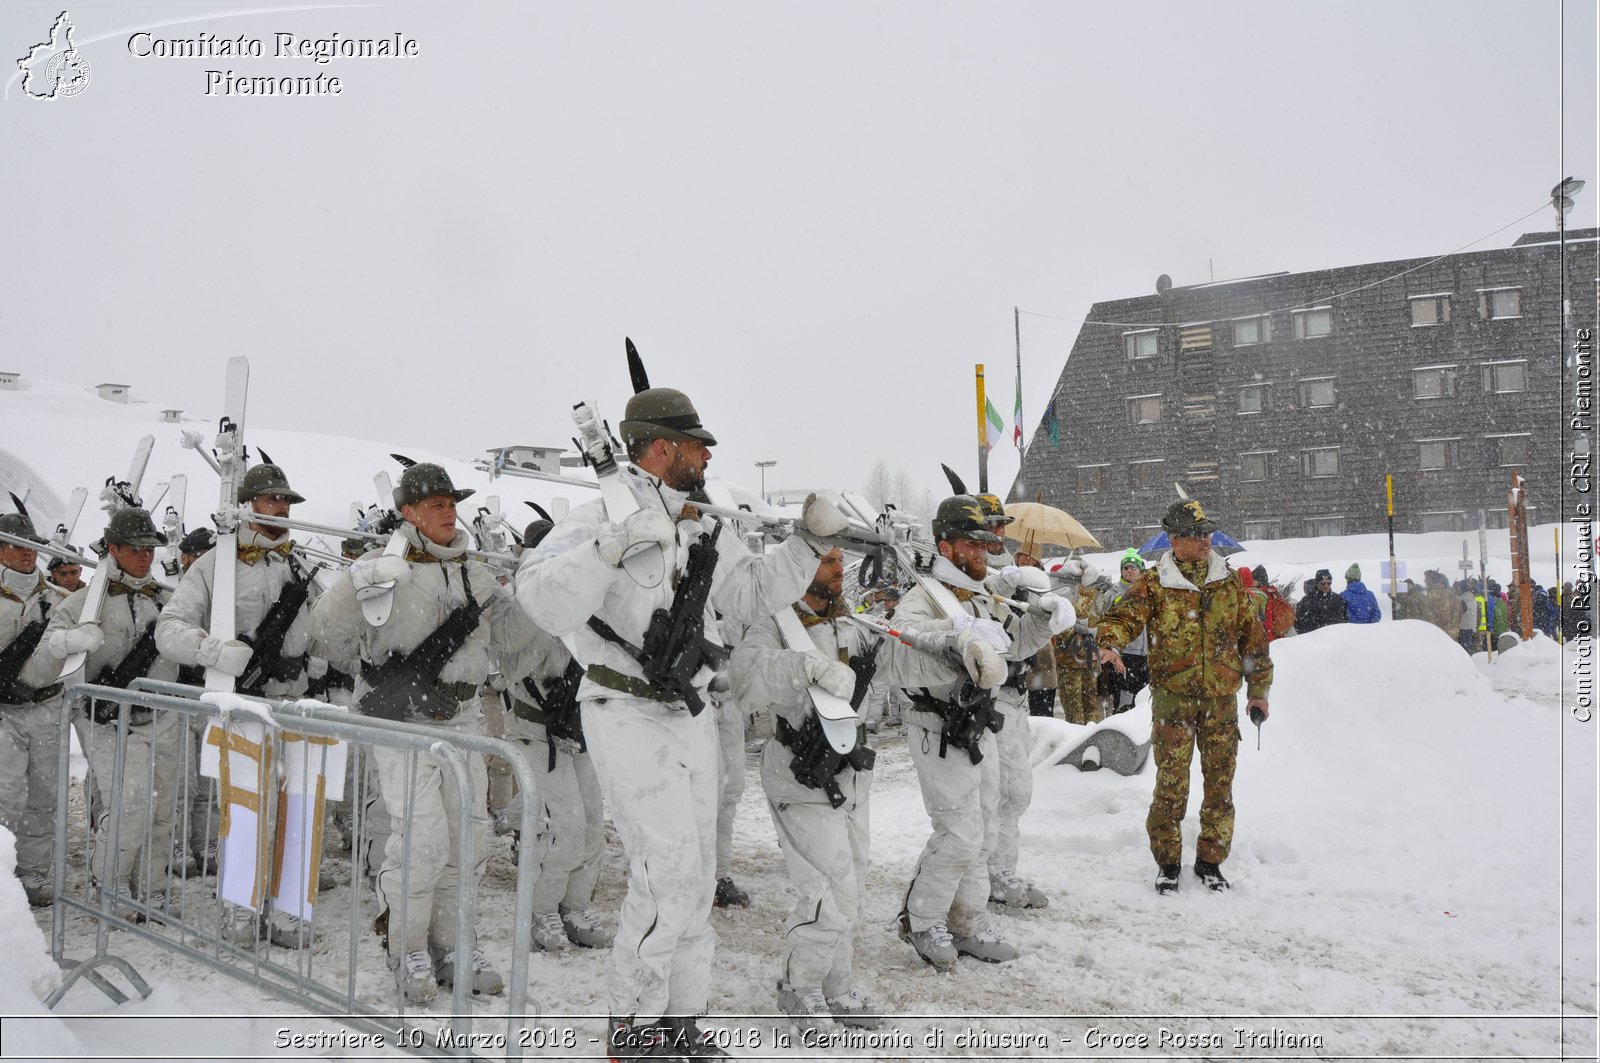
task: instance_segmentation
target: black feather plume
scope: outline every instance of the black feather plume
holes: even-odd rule
[[[951,486],[953,493],[960,495],[968,494],[966,487],[959,475],[947,465],[940,464]]]
[[[631,338],[625,337],[625,346],[631,382],[635,394],[650,389],[648,376],[638,351]]]

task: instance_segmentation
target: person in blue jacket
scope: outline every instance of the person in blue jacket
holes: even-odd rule
[[[1361,581],[1361,571],[1358,564],[1353,564],[1345,571],[1346,587],[1341,593],[1346,603],[1348,623],[1376,623],[1382,618],[1375,595]]]

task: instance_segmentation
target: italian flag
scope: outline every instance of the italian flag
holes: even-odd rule
[[[991,451],[1006,436],[1006,426],[1004,420],[990,399],[985,395],[986,444]]]

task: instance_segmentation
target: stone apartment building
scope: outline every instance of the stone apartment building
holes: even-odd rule
[[[1565,462],[1562,452],[1563,368],[1576,328],[1595,327],[1598,229],[1566,233],[1565,301],[1559,233],[1529,233],[1507,248],[1171,288],[1149,296],[1097,302],[1083,325],[1052,394],[1060,445],[1051,443],[1048,415],[1033,434],[1012,499],[1043,497],[1074,514],[1108,546],[1140,542],[1153,534],[1178,482],[1239,539],[1256,539],[1363,533],[1386,529],[1384,474],[1394,475],[1397,532],[1476,529],[1479,509],[1487,509],[1490,526],[1503,526],[1510,471],[1519,467],[1528,483],[1529,521],[1556,520]]]

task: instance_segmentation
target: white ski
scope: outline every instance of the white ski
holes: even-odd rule
[[[811,685],[808,692],[815,712],[829,743],[836,752],[845,755],[854,749],[858,735],[859,716],[848,701],[830,693],[817,685]],[[773,616],[786,650],[822,657],[793,607],[786,606]],[[705,487],[706,496],[713,505],[726,510],[737,510],[737,502],[722,480],[708,480]],[[738,527],[732,527],[734,541],[742,544],[743,538]],[[736,522],[720,516],[711,517],[726,524]]]
[[[249,374],[249,361],[242,356],[229,359],[227,367],[225,413],[219,424],[215,450],[221,475],[219,508],[213,519],[218,527],[209,635],[225,643],[236,638],[235,595],[239,514],[237,493],[245,468],[243,435]],[[214,667],[206,667],[205,686],[208,690],[232,692],[235,686],[235,677]]]
[[[154,443],[154,435],[146,435],[136,446],[127,479],[121,482],[109,477],[100,497],[107,512],[126,506],[136,506],[141,505],[139,491]]]
[[[186,474],[179,473],[172,476],[170,483],[170,498],[163,512],[162,519],[163,532],[168,540],[163,567],[168,576],[180,575],[181,559],[180,542],[185,533],[184,518],[186,503]]]
[[[378,496],[378,504],[380,512],[393,509],[398,510],[394,497],[394,489],[392,479],[386,471],[381,471],[374,476],[374,486]]]
[[[127,481],[119,482],[109,477],[100,496],[107,514],[125,506],[138,505],[139,489],[154,442],[154,435],[147,435],[137,443]],[[79,617],[79,624],[98,624],[109,580],[98,570],[89,585]],[[82,652],[70,655],[65,661],[58,679],[62,680],[83,667],[88,653]],[[106,549],[102,546],[97,548],[104,557]]]
[[[56,528],[52,538],[56,545],[64,547],[70,546],[70,541],[87,498],[87,489],[79,487],[74,489],[67,504],[63,520]]]
[[[372,627],[383,627],[391,615],[393,601],[393,591],[397,581],[391,580],[361,588],[357,594],[364,618]],[[409,543],[402,530],[398,529],[391,534],[384,551],[385,556],[404,556]]]
[[[578,444],[586,462],[594,468],[608,520],[618,524],[640,508],[631,491],[621,478],[621,472],[615,457],[616,446],[603,426],[594,403],[590,401],[574,405],[572,417],[579,431]],[[658,587],[665,577],[665,558],[660,546],[654,543],[635,544],[622,560],[622,567],[637,584],[648,589]]]

